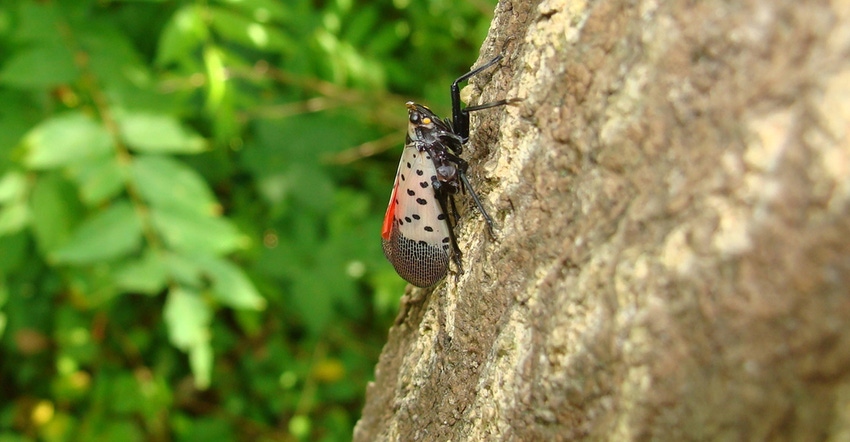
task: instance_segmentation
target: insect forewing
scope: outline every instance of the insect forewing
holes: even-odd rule
[[[402,155],[382,230],[382,242],[384,253],[399,275],[412,284],[421,287],[427,287],[435,284],[445,276],[448,270],[450,244],[449,229],[445,214],[436,198],[432,184],[436,179],[436,168],[428,152],[418,150],[414,141],[406,145]]]

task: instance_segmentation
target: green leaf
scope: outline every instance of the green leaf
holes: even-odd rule
[[[296,46],[293,40],[279,30],[227,9],[218,7],[210,7],[209,10],[213,28],[224,37],[247,46],[262,50],[276,50],[292,48]]]
[[[0,235],[5,235],[17,232],[19,231],[27,225],[30,219],[30,212],[26,201],[20,200],[4,206],[0,208]]]
[[[123,191],[125,187],[124,173],[115,155],[108,155],[79,162],[70,167],[69,173],[77,183],[82,201],[90,206],[94,206],[114,197]]]
[[[83,222],[71,238],[69,242],[51,254],[53,260],[60,263],[82,264],[113,259],[127,254],[135,250],[140,246],[142,238],[142,225],[132,206],[127,202],[117,202],[107,209]]]
[[[32,227],[36,242],[40,251],[45,254],[66,243],[71,236],[73,230],[82,217],[82,207],[78,202],[73,186],[58,173],[48,173],[41,176],[36,182],[30,198],[30,205],[32,213]]]
[[[172,209],[206,215],[212,215],[220,211],[220,207],[212,193],[203,179],[196,171],[177,160],[169,157],[147,155],[137,157],[132,164],[132,174],[136,187],[143,198],[155,208]]]
[[[114,278],[118,287],[127,291],[148,294],[156,294],[162,291],[166,286],[168,275],[165,263],[162,254],[151,251],[143,255],[140,259],[125,263],[115,271]]]
[[[27,189],[26,176],[22,173],[18,171],[8,171],[0,180],[0,203],[12,201],[21,199],[24,195]]]
[[[26,151],[25,164],[32,169],[48,169],[60,167],[94,157],[101,156],[114,152],[111,137],[104,127],[98,122],[81,112],[72,112],[46,120],[28,133],[23,140]]]
[[[252,282],[240,268],[227,260],[209,257],[195,259],[205,271],[213,282],[212,293],[220,302],[233,308],[260,310],[265,308],[266,301],[259,293]]]
[[[98,85],[107,95],[109,103],[116,116],[129,109],[160,109],[155,103],[165,98],[150,89],[155,75],[146,64],[145,57],[137,52],[137,43],[131,40],[127,30],[104,26],[98,26],[88,29],[77,29],[75,37],[80,48],[84,50],[86,55],[86,71],[95,76]],[[88,10],[83,10],[81,14],[88,14]],[[140,92],[145,95],[136,95]]]
[[[209,328],[212,318],[212,312],[208,304],[204,302],[199,293],[193,290],[182,288],[175,288],[169,292],[164,308],[164,318],[169,334],[169,339],[174,346],[185,351],[195,346],[208,342],[209,338]]]
[[[31,218],[30,210],[26,198],[27,185],[26,178],[22,173],[15,171],[10,171],[0,179],[0,236],[18,232],[28,224]]]
[[[0,82],[12,87],[21,88],[46,88],[75,81],[78,75],[71,52],[64,46],[59,44],[47,44],[33,47],[22,51],[14,52],[10,59],[3,64],[3,68],[0,72]]]
[[[24,43],[34,44],[53,43],[58,44],[62,42],[62,37],[60,33],[56,32],[45,32],[45,29],[55,29],[57,25],[61,20],[61,10],[57,7],[56,3],[50,2],[46,3],[40,2],[20,2],[16,12],[15,40]]]
[[[206,76],[207,90],[207,101],[206,105],[208,112],[217,115],[222,107],[229,90],[223,51],[217,46],[209,45],[204,48],[203,55]]]
[[[211,377],[213,362],[213,351],[210,343],[206,343],[194,346],[189,351],[189,357],[190,365],[194,378],[195,387],[201,390],[208,388],[211,382]]]
[[[202,287],[205,283],[201,269],[194,259],[182,255],[177,253],[166,253],[164,257],[165,259],[165,265],[169,276],[177,283],[181,285],[196,288]]]
[[[209,385],[212,369],[212,350],[210,344],[210,326],[212,318],[212,312],[210,308],[201,298],[200,293],[184,288],[175,288],[169,293],[164,308],[164,317],[171,343],[176,347],[189,353],[190,361],[196,384],[199,388],[204,388]]]
[[[224,254],[235,250],[243,246],[247,241],[229,221],[223,218],[201,215],[193,212],[168,210],[153,208],[151,212],[151,218],[156,229],[170,247],[176,250],[187,252],[191,254],[201,253]]]
[[[194,132],[183,127],[176,118],[165,115],[141,113],[133,113],[122,116],[119,121],[119,128],[123,139],[130,148],[138,152],[161,153],[195,153],[203,151],[206,146],[204,139]]]
[[[188,5],[177,10],[165,26],[160,37],[156,63],[162,66],[188,56],[192,51],[200,47],[203,42],[208,38],[208,29],[202,17],[199,5]]]
[[[265,23],[270,21],[281,22],[285,22],[293,19],[298,20],[297,15],[287,3],[274,0],[242,0],[238,1],[232,1],[228,2],[228,7],[241,12],[252,17],[256,21]]]

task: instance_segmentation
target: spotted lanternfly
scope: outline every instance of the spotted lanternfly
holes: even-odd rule
[[[467,179],[468,163],[459,157],[469,138],[470,112],[508,104],[515,100],[503,100],[461,109],[459,83],[496,64],[503,57],[499,55],[455,80],[451,85],[452,119],[441,119],[425,106],[407,101],[409,122],[405,145],[398,169],[382,229],[382,242],[384,253],[399,275],[415,286],[428,287],[443,279],[448,271],[450,256],[461,273],[461,253],[452,228],[457,221],[457,211],[453,195],[467,190],[486,221],[491,236],[493,223]],[[450,219],[448,211],[450,205],[454,220]]]

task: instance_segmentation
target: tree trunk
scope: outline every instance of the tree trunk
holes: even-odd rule
[[[469,152],[472,180],[496,222],[496,239],[489,238],[480,215],[467,205],[458,231],[466,273],[449,277],[432,291],[410,288],[398,324],[391,329],[354,436],[357,441],[614,440],[850,440],[850,0],[816,1],[768,0],[673,2],[603,0],[501,1],[481,61],[493,56],[509,38],[501,65],[472,81],[483,90],[478,103],[505,97],[522,97],[520,104],[476,113]]]

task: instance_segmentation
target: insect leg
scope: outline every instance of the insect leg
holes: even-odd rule
[[[469,136],[469,108],[465,109],[461,109],[460,90],[459,83],[464,81],[490,67],[500,61],[504,56],[500,54],[479,67],[474,69],[458,78],[451,84],[452,111],[452,127],[455,132],[465,143]],[[475,111],[480,109],[471,109]]]
[[[468,189],[471,196],[477,207],[483,216],[488,227],[488,231],[491,237],[491,238],[495,238],[493,227],[493,220],[484,208],[477,194],[473,188],[470,184],[465,171],[465,167],[459,168],[458,173],[463,183],[464,188]]]
[[[450,242],[452,250],[452,259],[457,266],[460,274],[463,274],[461,254],[454,231],[454,226],[457,222],[458,217],[458,213],[453,196],[447,192],[442,183],[438,181],[434,181],[431,186],[434,188],[435,196],[443,212],[446,216],[446,220]],[[449,199],[452,211],[451,215],[449,215],[447,199]],[[454,223],[452,220],[454,217]]]
[[[490,108],[500,106],[506,105],[522,101],[520,98],[511,98],[509,99],[504,99],[493,102],[483,104],[474,106],[469,106],[463,109],[466,113]]]
[[[493,226],[493,220],[484,208],[477,194],[471,185],[466,174],[469,166],[465,160],[449,152],[444,153],[446,159],[454,164],[457,170],[457,174],[461,180],[462,183],[461,190],[464,191],[468,189],[470,194],[478,209],[482,214],[487,224],[489,233],[491,238],[495,238]]]

